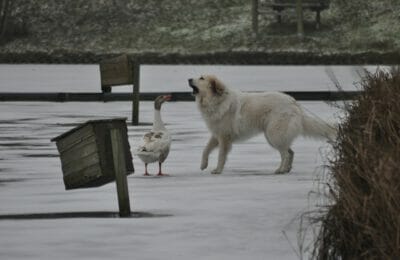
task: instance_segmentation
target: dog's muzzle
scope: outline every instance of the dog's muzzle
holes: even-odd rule
[[[195,95],[199,93],[199,91],[198,87],[193,84],[193,79],[189,79],[188,82],[189,82],[189,86],[193,89],[193,95]]]

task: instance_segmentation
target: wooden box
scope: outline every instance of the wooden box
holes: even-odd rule
[[[117,57],[110,59],[105,60],[100,63],[100,67],[101,85],[103,92],[110,92],[112,86],[125,85],[133,85],[133,70],[132,65],[127,55],[122,55]]]
[[[60,156],[62,167],[64,183],[67,190],[81,188],[97,187],[115,180],[115,174],[112,149],[111,138],[110,133],[111,129],[119,129],[123,140],[123,146],[125,157],[126,171],[127,175],[134,172],[134,167],[132,161],[132,157],[128,140],[126,118],[116,118],[114,119],[92,120],[80,125],[61,135],[52,139],[56,143]]]

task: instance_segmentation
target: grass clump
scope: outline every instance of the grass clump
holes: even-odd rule
[[[335,157],[331,165],[332,178],[329,184],[329,195],[333,202],[321,220],[322,225],[315,246],[314,253],[317,259],[400,259],[400,95],[400,68],[394,68],[390,71],[379,71],[374,74],[368,74],[362,84],[365,91],[353,105],[347,111],[348,115],[346,120],[340,127],[337,141],[335,145]]]

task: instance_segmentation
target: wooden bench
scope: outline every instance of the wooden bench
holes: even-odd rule
[[[298,9],[298,0],[253,0],[253,29],[257,34],[258,28],[258,16],[264,13],[268,13],[271,9],[276,12],[277,20],[278,24],[282,23],[282,11],[292,8],[294,9]],[[301,6],[300,10],[297,10],[298,14],[298,18],[301,21],[297,21],[302,23],[303,16],[302,12],[305,8],[311,11],[316,12],[316,28],[319,29],[321,24],[321,17],[320,13],[324,10],[328,9],[330,4],[330,0],[301,0]]]

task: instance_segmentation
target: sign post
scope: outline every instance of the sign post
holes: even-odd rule
[[[60,155],[65,190],[84,188],[98,187],[116,180],[116,184],[118,197],[119,211],[121,217],[129,217],[131,214],[127,181],[127,175],[135,171],[134,170],[127,133],[126,118],[116,118],[112,119],[91,120],[72,129],[52,139],[57,145]]]
[[[116,184],[118,196],[119,210],[120,217],[129,217],[131,214],[128,189],[125,164],[126,166],[123,144],[123,140],[120,131],[117,129],[111,129],[111,138],[113,158],[115,175]]]

